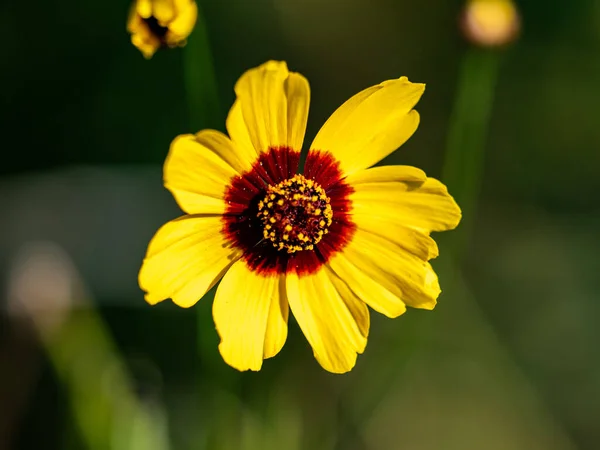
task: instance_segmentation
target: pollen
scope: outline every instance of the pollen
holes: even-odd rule
[[[276,249],[289,253],[305,250],[313,250],[315,245],[319,243],[328,230],[332,222],[333,213],[329,198],[322,187],[317,183],[300,175],[295,176],[275,185],[269,186],[263,200],[258,202],[258,211],[257,216],[263,224],[263,236],[265,240],[270,240]]]

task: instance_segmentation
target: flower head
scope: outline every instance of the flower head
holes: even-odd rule
[[[127,29],[131,35],[131,41],[142,53],[147,58],[151,58],[160,47],[172,47],[185,45],[186,40],[192,31],[197,19],[197,3],[193,0],[135,0],[132,6],[127,25]]]
[[[487,47],[493,47],[502,46],[510,43],[516,39],[519,33],[520,27],[520,21],[518,12],[513,0],[468,0],[462,18],[462,27],[467,38],[476,45]]]
[[[437,247],[429,232],[454,228],[460,220],[460,210],[443,184],[416,168],[407,166],[371,167],[405,142],[417,128],[420,116],[413,108],[424,91],[424,85],[411,83],[405,77],[385,82],[362,91],[343,104],[322,127],[308,151],[302,175],[297,173],[307,121],[310,95],[308,82],[301,74],[289,72],[285,63],[271,61],[245,73],[235,85],[236,98],[226,122],[229,137],[213,129],[176,137],[172,144],[164,169],[165,184],[187,215],[165,224],[152,239],[139,276],[140,285],[151,305],[170,297],[178,306],[191,307],[222,278],[213,303],[213,317],[221,340],[219,348],[225,362],[240,370],[260,370],[263,360],[277,354],[286,341],[288,314],[290,308],[320,363],[328,371],[340,373],[349,371],[366,346],[369,327],[369,307],[391,318],[401,315],[407,306],[432,309],[440,292],[437,277],[428,261],[437,256]]]

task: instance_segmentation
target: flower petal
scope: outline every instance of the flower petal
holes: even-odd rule
[[[403,225],[401,216],[395,218],[395,220],[391,220],[360,214],[355,214],[352,219],[354,224],[360,229],[379,236],[395,244],[404,250],[412,254],[417,256],[424,261],[436,258],[439,254],[438,248],[434,239],[427,233],[421,230],[408,227]]]
[[[420,243],[403,243],[404,247],[379,235],[364,231],[358,228],[350,244],[331,263],[332,268],[345,280],[353,291],[364,301],[376,310],[390,317],[395,317],[403,312],[403,304],[418,308],[431,309],[435,306],[440,290],[436,275],[431,266],[422,256],[410,252],[406,248],[411,246],[416,247],[425,245]],[[368,278],[382,287],[378,288],[364,279]],[[381,296],[374,295],[377,291]],[[365,285],[358,286],[361,282]]]
[[[351,242],[330,263],[333,270],[346,281],[357,295],[374,309],[392,318],[403,312],[404,304],[415,307],[429,309],[434,308],[440,289],[435,272],[427,261],[438,256],[437,244],[429,235],[430,231],[454,228],[460,219],[460,210],[444,186],[436,180],[427,177],[421,170],[407,166],[384,166],[361,171],[347,177],[346,182],[355,190],[350,196],[352,203],[352,221],[357,228]]]
[[[159,23],[163,26],[165,26],[174,19],[177,13],[173,0],[152,0],[152,16],[156,18]]]
[[[300,74],[289,72],[285,62],[270,61],[243,74],[236,84],[235,89],[237,100],[231,110],[227,122],[227,128],[230,135],[235,142],[245,146],[250,143],[257,153],[265,152],[271,148],[289,147],[298,152],[301,150],[306,127],[310,97],[310,90],[307,80]]]
[[[145,58],[151,58],[156,51],[160,48],[161,44],[160,39],[152,33],[144,19],[143,13],[145,13],[146,2],[140,2],[131,8],[127,24],[127,30],[131,35],[131,41],[133,45],[141,51]],[[151,7],[146,18],[151,15]],[[141,9],[142,13],[139,12]]]
[[[191,0],[174,0],[174,7],[177,12],[176,17],[169,24],[169,31],[174,34],[172,41],[176,43],[187,38],[193,30],[197,20],[198,9],[195,1]]]
[[[224,196],[231,180],[243,170],[248,167],[248,163],[239,155],[235,146],[225,135],[213,130],[204,130],[195,135],[188,134],[176,137],[171,145],[169,154],[164,166],[164,177],[165,187],[171,191],[181,208],[186,212],[192,214],[222,214],[225,210]]]
[[[313,150],[328,151],[340,162],[343,172],[348,175],[371,166],[401,146],[418,129],[419,115],[413,108],[424,92],[425,85],[412,83],[405,77],[395,80],[390,80],[369,88],[353,96],[334,112],[318,133],[310,148]]]
[[[243,118],[241,102],[238,98],[234,103],[229,112],[226,121],[226,127],[228,134],[238,149],[238,152],[243,155],[244,158],[252,164],[257,159],[259,154],[254,147]]]
[[[394,176],[390,176],[389,181],[373,181],[382,173],[378,173],[379,168],[373,168],[361,173],[348,177],[347,181],[355,190],[350,196],[353,208],[353,214],[358,217],[372,218],[392,223],[400,223],[405,226],[427,233],[431,231],[441,231],[456,228],[462,215],[460,209],[448,192],[446,186],[434,178],[427,178],[423,181],[415,180],[416,171],[412,174],[408,173],[402,178],[402,170],[398,169]]]
[[[238,260],[225,275],[217,290],[213,306],[213,316],[221,341],[219,349],[226,363],[239,370],[260,370],[263,359],[277,354],[283,345],[287,336],[287,306],[283,284],[283,278],[277,275],[271,276],[261,276],[250,270],[244,261]]]
[[[135,7],[136,12],[143,18],[147,19],[152,16],[153,10],[153,2],[150,0],[136,0]]]
[[[280,276],[277,289],[277,295],[273,297],[270,307],[264,344],[264,358],[270,358],[278,354],[282,348],[287,338],[288,326],[289,305],[286,293],[285,280],[285,276]]]
[[[345,252],[340,252],[328,263],[335,274],[345,281],[354,294],[376,311],[389,317],[394,318],[402,314],[406,311],[406,307],[404,303],[401,299],[401,291],[391,286],[389,291],[372,277],[370,273],[365,273],[353,264],[350,260],[358,258],[355,254],[349,259]]]
[[[324,369],[334,373],[343,373],[352,369],[356,362],[357,354],[363,352],[367,342],[369,323],[369,314],[367,306],[356,297],[339,277],[328,268],[324,267],[316,273],[309,275],[288,274],[286,281],[288,300],[293,313],[300,327],[313,349],[315,357]]]
[[[180,307],[189,307],[196,303],[221,278],[228,267],[241,256],[241,251],[232,247],[221,231],[223,224],[220,216],[183,216],[166,224],[158,230],[150,243],[139,274],[139,285],[146,293],[145,300],[151,304],[155,304],[170,297]]]
[[[297,151],[301,151],[303,144],[308,117],[310,102],[310,88],[307,79],[299,73],[290,72],[285,85],[285,92],[287,100],[287,146]]]
[[[410,166],[395,165],[391,166],[380,166],[360,171],[347,177],[346,182],[352,185],[374,183],[399,182],[408,184],[412,182],[421,184],[426,181],[427,177],[425,173],[420,169]]]

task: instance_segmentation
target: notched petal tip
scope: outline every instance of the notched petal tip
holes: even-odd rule
[[[447,186],[440,181],[429,176],[424,184],[419,187],[418,191],[429,195],[428,203],[433,201],[432,205],[437,202],[436,209],[440,219],[444,218],[436,227],[429,230],[434,232],[452,230],[458,226],[462,217],[462,213],[461,209],[454,198],[449,192]]]
[[[446,212],[448,215],[449,219],[446,230],[452,230],[458,226],[462,218],[462,211],[460,207],[454,198],[449,192],[447,186],[440,181],[434,178],[428,178],[427,182],[426,184],[431,186],[435,190],[439,190],[446,198],[448,202]],[[441,231],[440,229],[435,231]]]
[[[251,371],[256,372],[260,371],[262,367],[263,359],[257,360],[252,363],[248,364],[247,360],[235,354],[234,350],[227,345],[228,343],[222,340],[218,346],[219,352],[225,363],[231,367],[241,372]]]
[[[428,248],[428,252],[426,260],[429,261],[429,260],[437,258],[439,255],[439,250],[438,246],[436,242],[433,238],[430,238],[429,242],[430,244]]]
[[[270,60],[257,67],[259,69],[274,71],[288,71],[287,61],[271,60]]]
[[[358,354],[360,354],[363,352],[354,353],[353,357],[344,361],[340,361],[336,363],[332,363],[331,360],[326,359],[322,358],[315,352],[313,352],[313,356],[321,367],[325,370],[333,374],[344,374],[348,373],[353,370],[356,364],[358,358]]]
[[[169,299],[176,305],[181,308],[187,309],[193,307],[202,298],[197,296],[189,297],[181,297],[177,294],[172,294],[172,297],[165,295],[156,295],[152,289],[144,286],[151,286],[147,281],[142,280],[142,273],[144,269],[144,264],[147,264],[145,259],[138,277],[138,283],[141,289],[145,292],[144,299],[151,307]]]
[[[410,112],[419,101],[425,91],[426,87],[425,83],[414,83],[409,81],[407,77],[404,76],[398,79],[384,81],[380,86],[389,90],[391,98],[395,96],[401,98]]]
[[[424,290],[427,294],[428,301],[413,302],[411,306],[418,309],[433,310],[437,304],[437,300],[442,291],[440,286],[438,277],[436,273],[430,263],[426,263],[427,272],[424,279],[425,283]]]
[[[420,95],[422,95],[426,88],[426,83],[411,82],[405,75],[397,79],[386,80],[379,84],[379,86],[384,87],[390,87],[395,85],[400,86],[404,86],[405,89],[409,87],[413,90]]]
[[[167,299],[161,298],[154,296],[149,292],[145,292],[144,298],[147,303],[152,306],[153,306]],[[138,278],[138,284],[140,285],[141,289],[145,291],[146,290],[142,287],[142,283],[139,277]]]
[[[288,77],[289,73],[288,67],[285,61],[270,60],[256,67],[250,69],[244,72],[235,84],[234,91],[239,95],[240,91],[245,88],[245,83],[251,82],[256,77],[260,78],[270,73],[280,73],[281,78],[284,80]]]

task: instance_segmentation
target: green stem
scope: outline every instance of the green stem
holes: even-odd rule
[[[222,129],[224,123],[221,111],[216,77],[208,34],[202,11],[199,6],[197,22],[184,50],[184,79],[190,119],[190,128],[193,132],[206,128]]]
[[[209,448],[216,446],[220,438],[216,432],[232,422],[232,405],[236,404],[240,395],[240,374],[224,363],[218,350],[219,341],[212,318],[211,307],[216,289],[212,288],[196,307],[196,346],[198,357],[197,389],[202,405],[210,419],[207,424],[204,439],[205,445]],[[195,132],[208,128],[224,130],[225,118],[222,112],[218,92],[217,79],[215,71],[207,27],[199,4],[198,18],[194,31],[190,36],[184,51],[184,78],[190,121],[190,131]],[[226,397],[232,402],[229,409],[221,404]]]
[[[198,3],[198,19],[193,32],[190,36],[184,51],[184,77],[190,120],[191,131],[195,132],[199,130],[208,128],[219,129],[223,126],[217,89],[217,83],[206,25],[200,5]],[[211,368],[217,364],[218,353],[215,348],[218,343],[210,311],[205,305],[197,305],[195,309],[197,316],[197,350],[201,360],[205,361]],[[203,297],[203,303],[213,302],[215,289],[214,288]]]
[[[442,178],[463,211],[463,219],[460,226],[453,234],[454,250],[458,258],[465,247],[471,228],[479,193],[483,169],[485,144],[493,103],[499,65],[499,54],[493,51],[471,48],[465,56],[460,70],[456,100],[451,118]]]
[[[218,129],[222,127],[222,121],[215,74],[208,34],[202,11],[199,4],[198,18],[194,31],[190,36],[184,51],[184,81],[186,89],[186,95],[190,118],[190,131],[195,132],[207,128]],[[209,360],[211,367],[215,362],[215,355],[209,349],[213,350],[216,343],[214,326],[209,311],[199,305],[195,308],[197,316],[197,351],[202,360]],[[214,297],[214,289],[205,295],[204,302],[212,301]]]
[[[58,377],[67,390],[74,418],[87,449],[91,450],[112,448],[117,449],[143,449],[164,450],[169,448],[166,428],[164,422],[150,408],[145,406],[137,399],[132,382],[109,331],[97,312],[91,308],[72,312],[66,321],[55,333],[47,334],[41,333],[43,343]]]

